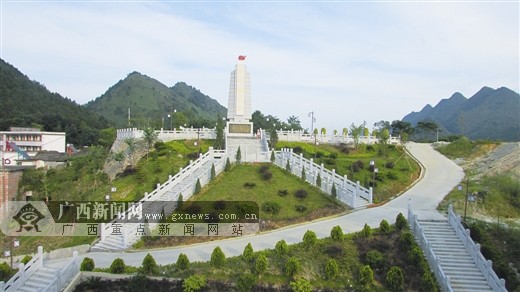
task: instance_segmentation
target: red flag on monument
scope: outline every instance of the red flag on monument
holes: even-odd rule
[[[239,55],[238,58],[238,60],[242,61],[245,60],[246,56],[244,55]]]

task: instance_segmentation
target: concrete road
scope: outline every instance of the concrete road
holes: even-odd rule
[[[392,225],[395,221],[396,216],[400,213],[407,216],[408,203],[418,216],[424,218],[444,218],[436,209],[438,204],[452,188],[456,186],[462,179],[464,175],[463,170],[457,165],[437,152],[428,144],[408,143],[407,147],[410,152],[423,166],[422,178],[412,187],[401,195],[382,206],[360,210],[343,216],[313,222],[252,236],[216,241],[188,246],[166,248],[159,250],[150,250],[132,253],[90,253],[80,256],[80,261],[85,257],[93,258],[97,267],[109,267],[113,260],[118,257],[123,259],[127,265],[140,266],[147,253],[152,254],[158,264],[162,265],[176,262],[179,253],[185,253],[191,261],[208,261],[215,246],[220,246],[227,256],[234,256],[242,254],[244,247],[250,242],[255,251],[272,248],[279,240],[284,239],[288,243],[296,243],[301,241],[304,234],[307,230],[313,230],[320,237],[330,236],[330,229],[339,224],[345,233],[360,231],[366,222],[372,227],[378,227],[381,220],[385,219]],[[46,265],[55,266],[62,266],[71,259],[56,260],[47,262]]]

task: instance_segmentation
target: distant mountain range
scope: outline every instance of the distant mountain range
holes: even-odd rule
[[[51,92],[41,84],[30,79],[13,66],[0,59],[0,130],[9,130],[10,127],[34,127],[46,131],[66,132],[67,143],[72,143],[76,145],[86,145],[97,144],[101,129],[109,127],[109,121],[98,115],[93,113],[84,107],[69,99],[65,98],[59,94]]]
[[[130,110],[130,126],[148,126],[169,129],[172,125],[176,128],[183,125],[198,127],[205,126],[210,127],[214,126],[218,115],[225,118],[226,109],[215,100],[183,82],[179,82],[172,87],[167,86],[152,78],[137,72],[132,72],[124,79],[119,81],[98,98],[86,104],[87,108],[111,121],[116,128],[129,127],[128,113]]]
[[[482,139],[512,141],[520,141],[520,95],[510,89],[503,87],[496,89],[484,87],[468,99],[460,93],[456,92],[449,98],[441,100],[434,108],[428,104],[419,112],[413,112],[405,116],[402,121],[409,122],[415,127],[419,121],[431,121],[437,123],[440,129],[442,135],[457,134],[461,134],[471,139]]]

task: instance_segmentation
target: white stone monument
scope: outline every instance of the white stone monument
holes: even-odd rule
[[[253,123],[249,121],[252,119],[251,102],[250,76],[245,64],[245,56],[239,56],[235,69],[231,74],[227,119],[227,136],[251,137],[253,133]]]

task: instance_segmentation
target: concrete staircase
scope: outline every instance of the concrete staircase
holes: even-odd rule
[[[453,291],[493,291],[487,282],[481,271],[479,270],[470,254],[467,250],[462,241],[458,236],[447,220],[418,220],[418,224],[423,228],[425,237],[431,245],[434,254],[439,259],[441,268],[450,280],[449,282]]]
[[[240,147],[242,159],[243,162],[269,162],[270,155],[265,153],[269,151],[262,142],[262,139],[245,137],[227,137],[226,144],[226,149],[232,153],[236,153],[237,149]]]
[[[190,197],[193,193],[196,184],[197,178],[201,178],[201,184],[204,185],[209,179],[213,163],[214,162],[210,159],[202,163],[202,165],[196,169],[190,174],[184,177],[180,177],[176,180],[168,184],[169,188],[156,199],[154,201],[159,202],[153,205],[153,201],[148,201],[145,208],[143,208],[143,213],[152,213],[161,214],[163,204],[159,203],[164,201],[173,202],[177,201],[181,193],[184,200]],[[110,251],[121,251],[139,240],[141,236],[135,233],[136,228],[136,224],[128,223],[123,225],[122,232],[127,234],[127,241],[125,245],[124,235],[116,235],[108,233],[105,238],[101,240],[91,247],[91,251],[95,252]],[[167,214],[171,213],[172,210],[165,210]]]
[[[19,287],[16,291],[27,292],[41,291],[45,291],[48,286],[55,280],[57,276],[60,271],[59,269],[43,266],[31,275],[26,281],[23,286]]]

